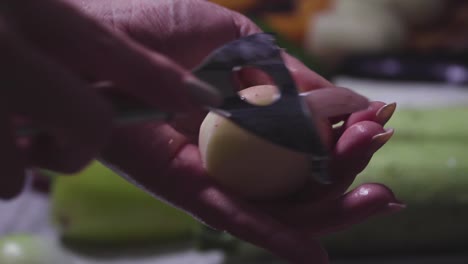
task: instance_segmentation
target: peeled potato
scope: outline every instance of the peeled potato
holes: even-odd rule
[[[209,175],[221,185],[245,198],[258,200],[273,199],[293,193],[301,188],[311,174],[311,167],[306,155],[278,146],[239,127],[229,120],[214,113],[209,113],[201,124],[199,136],[199,147],[204,165]],[[269,104],[279,96],[275,87],[267,85],[249,87],[239,93],[248,101],[255,104]]]

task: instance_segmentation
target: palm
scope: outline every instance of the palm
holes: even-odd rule
[[[374,103],[374,107],[346,124],[347,128],[339,137],[334,148],[334,173],[337,183],[326,188],[314,185],[304,192],[310,194],[306,203],[288,203],[254,204],[243,201],[223,190],[210,180],[203,168],[197,146],[193,143],[203,115],[173,124],[158,123],[142,125],[121,129],[115,133],[112,145],[102,153],[107,161],[129,175],[130,179],[157,196],[187,211],[213,227],[228,231],[239,237],[266,248],[290,260],[297,261],[320,255],[320,250],[313,238],[317,236],[362,220],[387,208],[387,203],[395,201],[392,193],[385,187],[378,185],[365,185],[367,196],[357,190],[348,195],[342,196],[357,174],[364,168],[371,157],[371,137],[384,131],[381,124],[374,122],[376,112],[384,103]],[[255,27],[242,17],[204,1],[160,1],[142,0],[136,1],[110,0],[90,1],[87,11],[116,30],[128,35],[150,49],[164,54],[187,68],[193,68],[213,49],[227,42],[256,31]],[[295,68],[294,74],[297,82],[307,90],[330,86],[328,82],[289,57],[288,63]]]

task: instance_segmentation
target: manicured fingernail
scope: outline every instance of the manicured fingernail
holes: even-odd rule
[[[396,105],[397,105],[394,101],[393,103],[387,104],[382,107],[377,111],[376,116],[376,121],[382,125],[386,124],[390,119],[394,113],[396,109]]]
[[[197,79],[191,76],[183,80],[192,98],[196,101],[204,106],[210,106],[215,107],[219,106],[222,102],[222,98],[220,93],[217,89],[210,85],[202,81]]]
[[[406,204],[393,202],[391,202],[387,204],[386,211],[388,213],[395,213],[400,211],[406,208]]]
[[[371,146],[371,150],[375,152],[376,151],[381,148],[384,144],[388,142],[393,135],[394,134],[394,130],[392,129],[386,129],[386,131],[382,133],[375,135],[372,139]]]

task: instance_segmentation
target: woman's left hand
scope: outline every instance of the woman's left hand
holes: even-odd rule
[[[315,194],[308,204],[275,203],[269,204],[252,203],[229,194],[210,179],[203,168],[198,147],[194,144],[200,123],[206,113],[182,122],[141,124],[116,130],[111,145],[102,153],[106,163],[123,173],[131,181],[156,196],[187,212],[213,228],[226,231],[244,240],[266,249],[284,259],[294,263],[328,263],[327,255],[318,242],[320,236],[363,221],[374,215],[392,213],[404,207],[387,187],[377,184],[365,184],[345,194],[354,179],[367,165],[374,153],[386,143],[393,132],[382,128],[392,113],[388,111],[380,111],[386,104],[381,102],[372,102],[369,108],[348,116],[342,130],[338,131],[333,149],[333,176],[338,182],[327,187],[310,186],[310,193]],[[138,41],[150,50],[164,54],[189,69],[195,66],[214,49],[237,38],[259,32],[259,28],[244,16],[206,1],[196,0],[130,0],[67,0],[75,3],[85,12],[111,28],[127,35]],[[309,69],[296,59],[285,54],[286,62],[298,85],[306,90],[334,87],[331,83]]]

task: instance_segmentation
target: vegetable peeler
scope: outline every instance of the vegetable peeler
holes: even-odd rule
[[[266,33],[257,33],[229,43],[214,51],[199,67],[194,70],[194,75],[220,90],[225,102],[217,109],[210,110],[230,120],[236,124],[252,133],[273,143],[297,152],[302,152],[309,156],[311,167],[311,172],[315,180],[321,183],[332,183],[328,171],[329,153],[319,133],[311,113],[302,98],[289,71],[286,67],[281,54],[281,48],[277,46],[273,35]],[[232,79],[233,71],[238,71],[244,68],[256,68],[267,74],[274,82],[280,93],[279,98],[269,105],[263,106],[254,105],[239,97],[237,87]]]
[[[331,184],[331,179],[328,173],[329,153],[320,135],[312,114],[301,96],[289,71],[286,67],[281,54],[281,48],[277,46],[274,35],[266,33],[257,33],[228,43],[212,52],[193,72],[195,76],[219,90],[224,99],[221,107],[208,109],[230,120],[239,126],[258,136],[271,142],[294,151],[306,154],[310,160],[311,174],[316,181],[323,184]],[[233,73],[244,68],[256,68],[268,74],[278,88],[280,95],[278,99],[272,103],[264,106],[254,105],[239,96],[237,87],[233,79]],[[116,122],[118,126],[142,121],[161,120],[171,119],[172,114],[135,104],[130,105],[120,101],[113,101],[117,113]],[[18,131],[18,136],[28,136],[37,133],[37,129],[30,127],[21,127]]]

